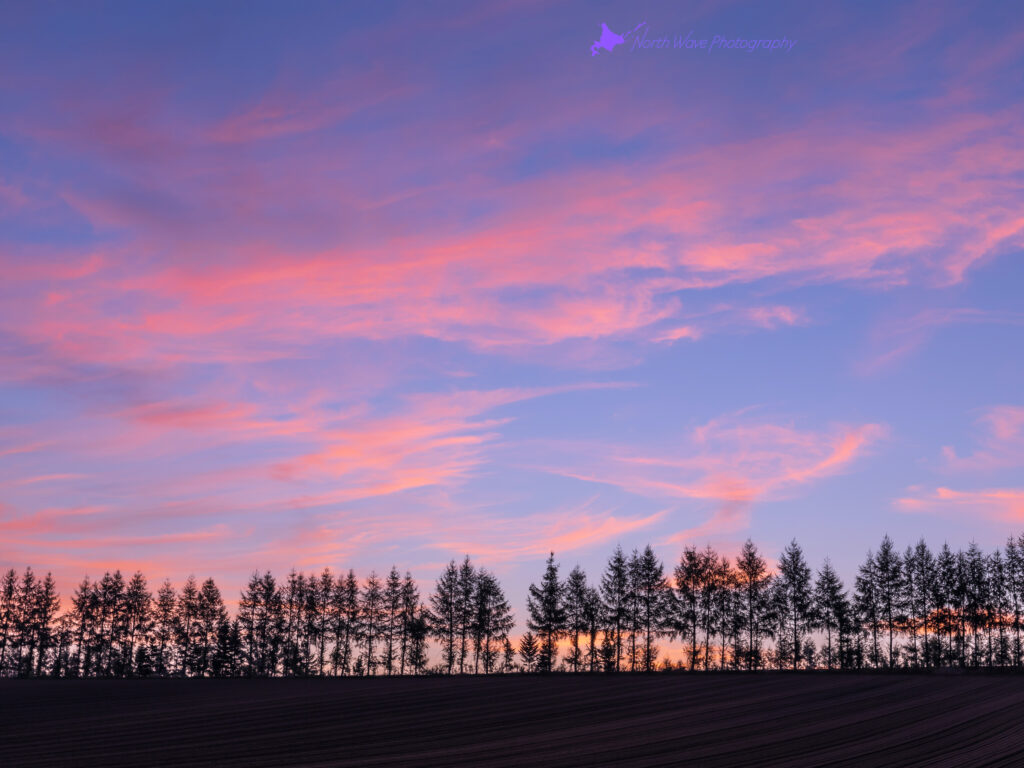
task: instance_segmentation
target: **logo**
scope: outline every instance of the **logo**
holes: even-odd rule
[[[601,26],[602,28],[601,37],[597,40],[595,40],[590,49],[592,56],[597,56],[602,48],[610,53],[617,45],[624,44],[627,37],[631,35],[646,24],[646,22],[642,22],[632,30],[623,35],[619,35],[611,30],[604,22]]]
[[[610,29],[606,23],[601,23],[601,37],[590,46],[591,56],[597,56],[603,51],[612,52],[617,46],[626,44],[628,38],[632,37],[629,51],[659,49],[699,50],[709,53],[715,50],[741,50],[751,53],[756,51],[769,52],[780,50],[789,53],[798,41],[786,37],[778,38],[748,38],[719,35],[703,38],[696,38],[692,29],[685,37],[680,34],[671,36],[649,37],[650,30],[646,22],[642,22],[622,36]],[[634,34],[643,28],[642,35]]]

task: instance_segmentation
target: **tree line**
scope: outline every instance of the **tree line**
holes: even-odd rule
[[[153,592],[142,572],[127,578],[119,571],[81,581],[63,613],[53,576],[9,570],[0,578],[0,676],[107,677],[359,676],[371,675],[688,670],[830,669],[1024,666],[1024,534],[986,555],[976,544],[955,552],[946,544],[935,554],[923,540],[900,553],[887,535],[859,567],[851,589],[846,587],[827,558],[814,573],[795,539],[785,548],[773,570],[749,539],[733,560],[708,547],[686,547],[670,571],[649,547],[627,554],[617,547],[594,582],[577,565],[564,578],[552,552],[539,580],[528,589],[526,632],[513,643],[514,613],[495,574],[466,558],[448,563],[425,600],[411,574],[394,568],[383,578],[374,573],[361,580],[352,572],[291,573],[281,582],[269,572],[254,573],[239,596],[237,614],[230,616],[215,580],[188,578],[178,590],[166,580]],[[659,643],[669,640],[682,652],[676,659],[662,658]]]

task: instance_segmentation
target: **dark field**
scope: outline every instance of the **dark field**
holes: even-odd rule
[[[955,675],[779,673],[740,675],[713,674],[608,677],[518,676],[486,678],[88,681],[14,680],[0,682],[0,765],[5,766],[445,766],[855,766],[1024,766],[1024,677],[1012,675]]]

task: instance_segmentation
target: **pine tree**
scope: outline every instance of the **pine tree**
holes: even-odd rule
[[[563,595],[563,588],[558,578],[558,567],[551,552],[547,561],[544,575],[539,586],[531,584],[529,588],[527,605],[528,615],[527,628],[536,633],[539,646],[537,665],[540,672],[551,672],[554,668],[557,657],[557,642],[564,632],[566,622]]]
[[[771,617],[769,616],[771,579],[766,563],[751,540],[747,539],[736,562],[739,583],[740,607],[743,614],[743,625],[746,631],[747,640],[744,650],[747,670],[760,669],[762,662],[761,639],[771,636]]]
[[[325,567],[318,578],[312,583],[310,604],[308,612],[310,619],[309,632],[315,651],[315,669],[318,676],[326,676],[327,654],[328,645],[337,640],[333,635],[333,629],[336,625],[336,620],[332,611],[335,578],[330,568]]]
[[[239,605],[239,626],[246,674],[259,677],[269,677],[277,674],[284,631],[284,613],[283,600],[273,575],[269,571],[262,575],[255,573],[242,594]]]
[[[28,676],[32,673],[37,640],[34,623],[34,608],[36,601],[38,584],[34,573],[31,567],[26,567],[18,587],[16,600],[14,625],[17,642],[15,649],[16,653],[14,665],[18,675]]]
[[[819,625],[826,633],[826,645],[824,649],[825,666],[829,669],[835,668],[836,656],[833,650],[833,636],[838,637],[848,621],[850,610],[849,602],[840,579],[827,558],[818,573],[814,593],[814,601]]]
[[[947,637],[947,647],[943,654],[945,663],[952,664],[957,657],[954,647],[954,634],[958,625],[956,593],[959,579],[956,559],[948,544],[944,543],[936,562],[936,574],[933,600],[939,616],[937,630],[940,634],[940,650],[942,635]],[[944,663],[941,658],[939,664]]]
[[[410,632],[411,622],[417,618],[417,610],[420,600],[418,588],[411,574],[406,572],[402,586],[401,627],[400,674],[405,674],[406,666],[409,662],[410,646]]]
[[[440,643],[443,656],[443,662],[449,675],[453,673],[456,664],[458,651],[458,637],[460,626],[459,585],[459,571],[453,559],[437,580],[434,591],[430,598],[431,608],[428,617],[431,633]]]
[[[214,655],[221,637],[222,627],[230,626],[228,615],[220,592],[213,579],[209,578],[203,582],[198,595],[194,634],[195,640],[195,657],[194,674],[201,677],[211,671]]]
[[[339,575],[332,597],[331,611],[335,622],[334,632],[336,643],[332,658],[332,667],[335,674],[347,675],[351,673],[355,655],[354,650],[360,641],[359,606],[359,585],[354,571],[350,569],[345,576]]]
[[[503,661],[501,671],[503,673],[508,673],[513,671],[515,667],[515,650],[509,638],[505,636],[503,643]]]
[[[920,539],[913,549],[908,548],[904,557],[905,571],[905,601],[909,621],[908,628],[912,637],[911,651],[915,666],[922,663],[926,667],[931,665],[933,655],[929,638],[933,625],[934,600],[935,560],[924,539]],[[919,626],[922,634],[922,644],[920,656],[917,650],[917,636]]]
[[[136,674],[136,656],[139,644],[144,641],[151,629],[152,596],[149,591],[145,577],[141,572],[136,572],[129,581],[126,591],[125,600],[126,643],[122,664],[125,675],[131,676]]]
[[[54,621],[59,609],[60,601],[55,582],[51,573],[47,572],[46,576],[37,588],[33,609],[34,618],[33,623],[36,639],[37,654],[34,674],[38,676],[43,675],[48,656],[54,644]]]
[[[365,664],[366,674],[371,675],[375,674],[378,661],[376,654],[376,643],[381,633],[384,610],[384,599],[381,583],[375,572],[372,571],[366,581],[360,596],[360,625],[365,645]]]
[[[588,587],[584,597],[583,610],[583,617],[587,635],[587,643],[586,662],[588,670],[593,673],[599,669],[602,662],[600,645],[598,643],[598,636],[601,631],[603,609],[599,592],[594,587]]]
[[[628,587],[627,591],[626,610],[627,647],[626,655],[631,673],[636,671],[639,663],[638,640],[640,634],[639,611],[639,576],[640,564],[638,551],[634,549],[631,553],[627,563]]]
[[[0,677],[4,676],[8,666],[8,661],[16,636],[16,627],[15,629],[18,584],[18,574],[13,568],[6,571],[0,584]]]
[[[181,676],[186,677],[193,675],[196,667],[195,647],[196,637],[196,625],[198,620],[199,606],[199,588],[193,575],[190,575],[182,587],[177,604],[177,612],[175,624],[175,638],[179,651],[181,660],[180,671]]]
[[[674,626],[675,633],[689,641],[689,667],[691,671],[695,670],[698,662],[698,629],[700,625],[700,607],[702,596],[702,589],[705,582],[705,561],[701,553],[693,546],[689,546],[684,549],[679,563],[674,570],[676,592]]]
[[[875,559],[875,573],[877,592],[882,621],[888,636],[888,667],[893,668],[897,665],[898,651],[896,644],[896,632],[902,622],[903,610],[902,591],[903,569],[901,559],[888,535],[885,534]]]
[[[570,645],[569,655],[567,661],[573,672],[579,671],[583,660],[583,655],[580,648],[580,637],[588,631],[588,618],[586,614],[586,609],[589,590],[584,572],[577,564],[570,573],[565,584],[565,603],[566,623]]]
[[[779,562],[779,572],[775,584],[775,604],[778,612],[781,634],[789,645],[792,669],[796,670],[799,665],[805,637],[813,626],[813,605],[810,570],[806,563],[801,549],[794,538],[783,552]]]
[[[282,637],[282,659],[283,673],[290,676],[306,674],[304,659],[304,649],[306,645],[305,631],[307,624],[305,613],[307,601],[307,584],[305,575],[292,569],[285,583],[282,596],[284,619],[284,629]]]
[[[458,570],[456,593],[456,607],[458,646],[458,659],[459,673],[463,675],[470,644],[471,628],[474,620],[473,609],[473,596],[476,589],[476,572],[467,554]]]
[[[241,655],[241,637],[239,621],[237,619],[229,622],[225,621],[218,625],[216,645],[212,654],[210,668],[213,677],[236,677],[239,671]]]
[[[536,637],[529,631],[522,636],[519,645],[519,654],[523,662],[523,669],[526,673],[535,671],[539,654],[539,647]]]
[[[1008,571],[1006,561],[997,547],[988,557],[987,566],[989,589],[989,598],[987,602],[986,616],[989,632],[989,638],[987,659],[989,665],[1005,666],[1010,663],[1011,655],[1010,639],[1007,633],[1007,620],[1012,608]],[[994,628],[995,638],[991,635]]]
[[[382,661],[387,675],[393,675],[399,655],[402,617],[403,583],[397,567],[393,565],[385,582],[383,600],[384,606],[383,629],[383,638],[384,644]]]
[[[671,628],[670,619],[672,612],[672,594],[670,585],[665,577],[663,565],[656,557],[651,546],[647,545],[637,561],[636,575],[634,581],[637,591],[637,609],[638,622],[643,640],[640,665],[644,672],[655,671],[658,649],[655,643],[656,638],[666,633]]]
[[[427,665],[426,644],[429,629],[428,624],[424,617],[425,610],[421,607],[418,611],[414,611],[409,617],[406,624],[407,642],[407,663],[413,674],[421,674]]]
[[[175,618],[177,614],[177,598],[175,590],[169,580],[165,580],[158,591],[153,617],[152,628],[151,653],[154,663],[154,671],[156,675],[161,677],[168,676],[174,668],[174,657],[173,659]]]
[[[721,638],[720,651],[720,669],[725,669],[728,643],[732,621],[732,607],[737,580],[736,574],[732,570],[729,560],[724,556],[714,562],[712,575],[711,621],[709,625],[709,636],[716,635]]]
[[[99,674],[110,676],[119,672],[114,667],[114,660],[120,657],[124,645],[125,631],[123,612],[125,582],[119,569],[112,573],[105,573],[98,586],[97,597],[99,612],[97,631],[95,638],[97,644],[96,653]]]
[[[1024,610],[1024,536],[1018,539],[1010,536],[1006,545],[1006,562],[1008,586],[1011,601],[1013,638],[1011,648],[1012,665],[1020,667],[1024,663],[1024,644],[1021,636],[1022,614]]]
[[[473,621],[471,627],[474,650],[474,673],[479,672],[479,663],[483,662],[484,672],[488,674],[493,671],[503,643],[514,626],[514,618],[511,608],[495,575],[484,569],[479,569],[476,573],[476,586],[472,601],[473,605]]]
[[[881,654],[879,642],[879,634],[881,626],[881,609],[880,604],[876,560],[873,553],[869,551],[865,561],[859,568],[855,583],[855,609],[859,624],[863,632],[870,636],[868,659],[873,666],[880,666],[881,660]]]
[[[601,580],[601,600],[607,629],[605,635],[611,644],[614,651],[613,659],[614,671],[620,671],[623,648],[622,636],[628,620],[628,591],[629,587],[628,566],[624,553],[619,545],[610,559]]]

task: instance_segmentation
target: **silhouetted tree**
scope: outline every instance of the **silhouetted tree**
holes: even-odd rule
[[[929,634],[933,627],[932,615],[934,610],[934,583],[936,576],[935,558],[922,538],[913,548],[908,548],[904,556],[904,593],[903,602],[906,607],[911,644],[910,648],[912,663],[916,666],[921,665],[930,666],[932,662],[929,640]],[[918,629],[922,635],[921,651],[918,651]]]
[[[181,676],[188,676],[194,673],[197,661],[195,657],[195,644],[197,640],[197,626],[199,610],[199,589],[194,576],[190,575],[183,585],[178,600],[175,627],[175,638],[180,656],[180,667],[179,672]]]
[[[476,587],[476,571],[467,554],[459,568],[457,580],[456,595],[456,610],[458,645],[458,658],[459,674],[464,673],[470,645],[471,629],[474,617],[474,609],[473,598]]]
[[[673,619],[674,632],[689,641],[689,667],[691,671],[695,670],[698,662],[698,629],[700,625],[700,608],[706,576],[707,564],[703,554],[694,547],[689,546],[684,549],[679,563],[674,570],[676,597],[675,605],[676,609]]]
[[[269,571],[262,575],[255,573],[242,593],[239,605],[239,624],[245,673],[252,676],[267,677],[277,674],[284,622],[282,598],[273,575]]]
[[[315,671],[318,676],[325,676],[328,659],[328,649],[331,643],[336,641],[333,632],[336,622],[333,612],[333,600],[335,584],[335,578],[330,568],[324,568],[319,577],[311,580],[308,613],[310,640],[314,647]]]
[[[383,626],[382,631],[383,641],[382,660],[387,675],[391,675],[396,666],[400,652],[403,616],[402,605],[402,595],[403,583],[397,567],[393,565],[385,581],[383,599]]]
[[[129,582],[126,590],[124,603],[125,646],[121,664],[124,674],[130,676],[137,673],[137,654],[140,648],[145,648],[144,639],[149,635],[152,625],[152,596],[149,591],[145,577],[141,572],[136,572]]]
[[[459,598],[459,570],[453,559],[437,580],[434,591],[430,598],[431,607],[428,617],[431,634],[440,642],[444,665],[448,674],[452,674],[456,665],[458,650],[458,640],[461,616]]]
[[[194,675],[205,676],[212,672],[213,658],[219,643],[222,628],[230,624],[220,591],[211,577],[202,582],[197,601],[197,611],[194,634],[195,641],[194,662]]]
[[[474,673],[479,672],[479,663],[483,663],[485,673],[491,673],[494,669],[504,641],[514,626],[514,618],[511,608],[495,575],[482,568],[475,573],[475,589],[472,597],[473,617],[470,629],[473,641],[474,655]]]
[[[375,572],[371,572],[364,585],[360,598],[360,625],[365,645],[365,670],[367,675],[374,675],[378,661],[376,654],[376,644],[381,632],[384,613],[384,598],[381,583]]]
[[[403,581],[401,597],[401,626],[400,659],[400,673],[405,674],[406,666],[410,665],[412,621],[418,621],[425,624],[423,617],[417,613],[420,600],[420,595],[416,584],[411,574],[407,571]]]
[[[282,671],[285,676],[308,675],[307,656],[308,649],[307,632],[308,625],[307,612],[308,590],[305,574],[293,570],[289,574],[283,589],[282,599],[284,622],[281,653]]]
[[[536,633],[539,646],[537,663],[538,671],[551,672],[557,659],[557,642],[564,632],[566,619],[563,596],[563,588],[558,578],[558,567],[551,552],[547,561],[544,575],[539,585],[530,584],[527,603],[528,617],[527,625],[529,630]]]
[[[744,649],[744,656],[747,670],[759,669],[762,665],[762,640],[772,635],[770,610],[771,606],[770,593],[771,580],[766,563],[751,540],[747,539],[736,562],[736,568],[738,581],[739,609],[742,613],[747,640]]]
[[[349,675],[352,671],[355,659],[355,649],[360,641],[359,588],[355,573],[351,568],[345,576],[339,576],[332,599],[331,608],[336,644],[332,657],[332,667],[335,674]]]
[[[898,657],[898,649],[896,645],[896,634],[899,626],[902,622],[903,596],[902,586],[903,570],[901,559],[888,535],[885,535],[875,558],[875,575],[878,603],[881,619],[888,636],[888,665],[891,669],[897,665]]]
[[[899,556],[888,535],[858,569],[852,604],[827,557],[814,580],[795,540],[785,549],[774,577],[750,540],[733,562],[710,548],[685,547],[674,573],[674,590],[650,545],[626,558],[618,547],[602,576],[600,593],[577,565],[562,584],[552,552],[541,580],[529,589],[527,633],[519,643],[524,670],[548,672],[556,668],[559,640],[568,638],[568,652],[559,670],[597,671],[673,669],[673,662],[658,663],[657,637],[668,633],[683,637],[689,668],[760,668],[767,661],[778,666],[837,668],[958,665],[1019,666],[1024,663],[1024,537],[1010,538],[1005,547],[986,553],[975,543],[956,554],[945,544],[935,557],[923,539]],[[329,568],[316,575],[292,571],[281,586],[270,573],[254,573],[242,593],[236,618],[230,617],[215,581],[188,578],[179,592],[166,580],[153,597],[141,572],[126,580],[117,569],[78,584],[63,615],[52,574],[39,579],[32,569],[0,571],[0,675],[73,677],[152,676],[212,677],[341,674],[422,673],[428,664],[427,637],[439,639],[440,670],[491,674],[515,668],[516,648],[508,637],[514,626],[512,610],[496,575],[465,557],[460,565],[452,560],[439,579],[428,609],[421,602],[414,579],[393,566],[383,583],[372,572],[361,586],[353,571],[336,577]]]
[[[654,671],[658,652],[655,642],[656,638],[671,631],[671,618],[673,611],[671,586],[665,577],[663,565],[656,557],[649,544],[637,559],[635,570],[634,583],[637,594],[636,604],[639,629],[642,635],[641,669],[648,672]]]
[[[780,658],[786,657],[787,652],[794,670],[798,668],[806,636],[813,626],[814,611],[810,570],[806,563],[801,549],[794,539],[784,550],[779,560],[779,572],[774,584],[774,602],[779,620],[780,632],[779,638],[783,645],[781,649]]]
[[[13,646],[16,635],[15,625],[16,621],[18,580],[17,572],[12,568],[5,572],[3,578],[0,582],[0,677],[5,674],[8,667],[9,654]]]
[[[606,626],[606,636],[609,640],[614,652],[613,657],[614,671],[620,671],[623,648],[622,636],[628,621],[628,597],[629,585],[628,564],[621,547],[617,547],[609,561],[601,582],[601,597]]]
[[[1013,638],[1011,646],[1011,657],[1013,666],[1021,666],[1024,661],[1024,646],[1021,635],[1022,613],[1024,609],[1024,536],[1018,539],[1010,536],[1006,545],[1006,559],[1007,579],[1012,611],[1012,630]]]
[[[818,573],[815,585],[814,598],[818,624],[826,633],[826,644],[824,649],[824,660],[826,668],[833,669],[836,665],[836,656],[833,651],[833,637],[839,638],[842,632],[849,624],[851,609],[841,581],[827,558]]]
[[[965,574],[965,605],[968,625],[971,632],[971,666],[981,666],[983,649],[980,637],[986,625],[986,611],[989,595],[989,587],[984,554],[973,540],[964,556]]]
[[[597,671],[600,667],[602,662],[601,653],[601,648],[598,642],[598,636],[601,632],[603,612],[603,607],[599,592],[594,587],[588,587],[584,595],[583,608],[583,619],[586,629],[587,642],[586,661],[587,669],[591,672]]]
[[[426,646],[428,634],[428,624],[424,617],[425,610],[421,607],[420,609],[411,613],[406,620],[407,646],[406,664],[413,674],[421,674],[426,667],[427,661]]]
[[[523,662],[523,670],[526,672],[533,672],[536,668],[539,652],[539,647],[536,637],[529,631],[522,636],[519,645],[519,654]]]
[[[503,642],[503,656],[501,672],[504,673],[508,673],[513,671],[515,667],[515,650],[510,640],[507,636]]]
[[[177,611],[177,600],[176,593],[170,581],[166,579],[158,591],[152,621],[152,634],[150,642],[150,655],[153,660],[154,674],[162,677],[169,675],[174,666],[173,652],[174,648],[175,626]]]
[[[1005,558],[997,547],[987,558],[987,567],[989,592],[985,614],[988,629],[987,658],[988,665],[1005,666],[1010,663],[1011,655],[1010,639],[1007,632],[1008,617],[1011,611],[1011,601],[1008,571]]]
[[[877,666],[881,664],[881,656],[879,634],[881,627],[881,611],[876,562],[873,553],[869,551],[865,560],[859,568],[855,583],[855,595],[854,599],[855,611],[861,631],[870,639],[868,658],[872,665]]]
[[[566,661],[573,672],[579,671],[583,663],[583,654],[580,647],[580,639],[588,630],[588,621],[586,610],[589,589],[584,571],[577,565],[572,570],[566,580],[564,589],[565,601],[566,626],[570,644],[570,650]]]

